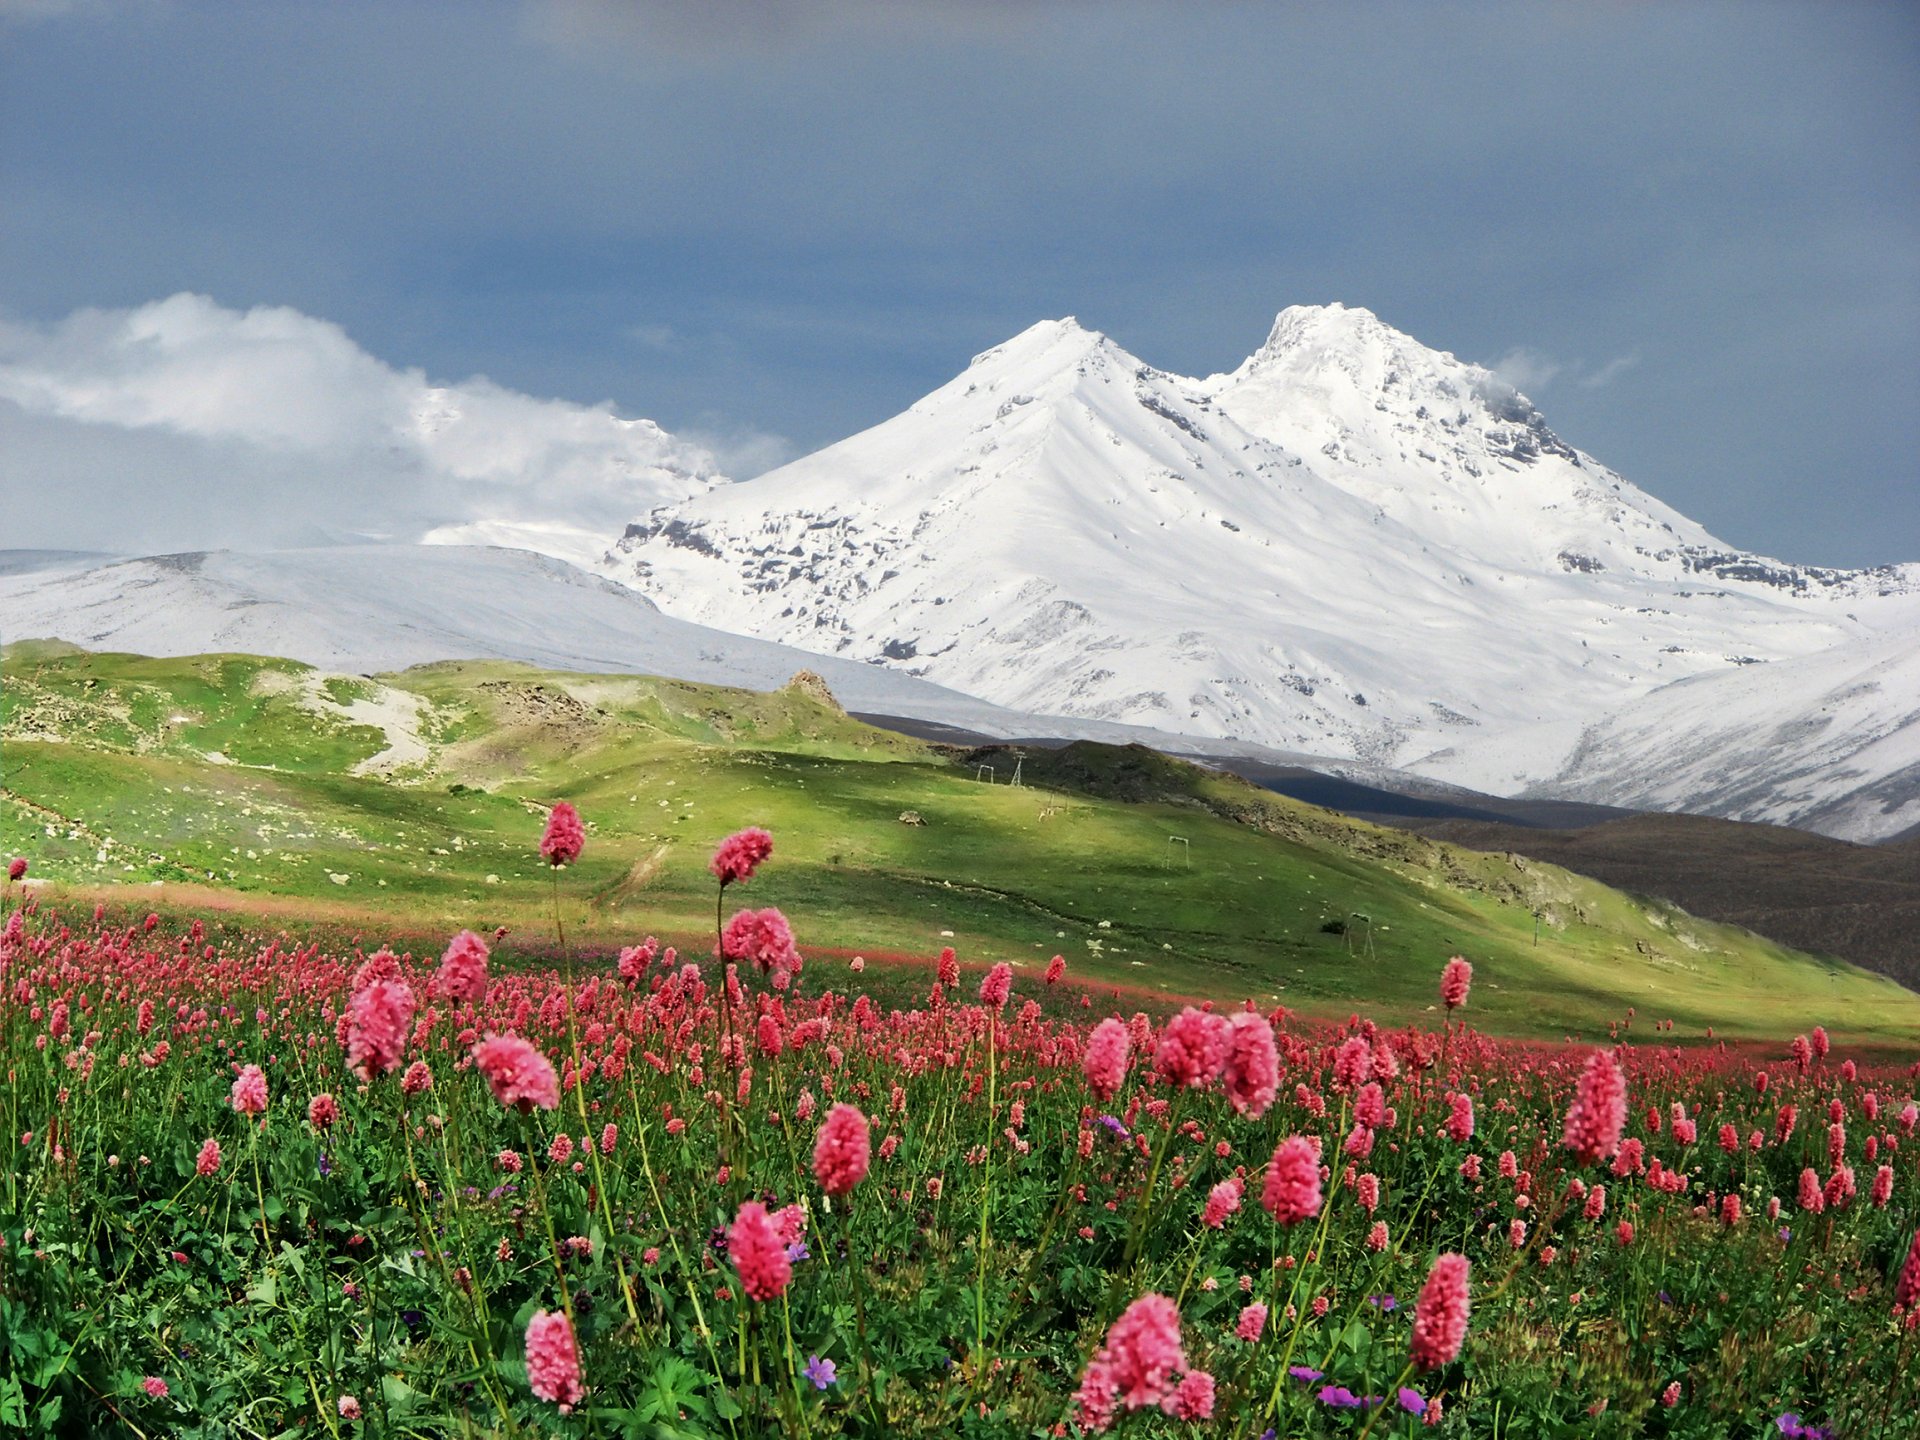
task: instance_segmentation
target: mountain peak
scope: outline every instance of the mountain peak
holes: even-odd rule
[[[1003,342],[974,356],[969,365],[970,371],[997,363],[1020,367],[1035,365],[1059,368],[1076,364],[1095,351],[1114,349],[1112,341],[1101,332],[1083,327],[1073,315],[1037,322]]]

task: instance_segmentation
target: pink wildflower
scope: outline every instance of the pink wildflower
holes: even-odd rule
[[[10,881],[17,882],[25,876],[28,870],[28,861],[22,857],[16,857],[10,861],[8,869],[8,877]]]
[[[1562,1144],[1574,1151],[1575,1163],[1590,1164],[1610,1156],[1618,1149],[1626,1118],[1626,1083],[1616,1063],[1604,1051],[1594,1051],[1578,1083],[1575,1099],[1566,1117]]]
[[[262,1114],[268,1105],[268,1087],[262,1070],[258,1065],[248,1064],[241,1069],[231,1088],[230,1103],[233,1110],[237,1113],[248,1115]]]
[[[560,1095],[558,1078],[551,1063],[541,1051],[520,1036],[490,1034],[473,1049],[473,1060],[501,1104],[518,1107],[525,1114],[536,1108],[552,1110],[558,1107]]]
[[[307,1109],[307,1117],[309,1122],[315,1129],[324,1130],[331,1127],[338,1120],[338,1105],[331,1093],[323,1092],[313,1096],[310,1100]]]
[[[441,965],[434,982],[434,992],[447,1000],[465,1000],[477,1004],[484,1000],[488,982],[487,971],[489,952],[484,941],[471,930],[462,930],[455,935],[443,955]]]
[[[143,1390],[151,1398],[165,1398],[169,1393],[169,1387],[165,1379],[155,1376],[146,1376],[142,1383]]]
[[[1466,1094],[1455,1092],[1448,1096],[1450,1112],[1444,1124],[1445,1133],[1458,1144],[1471,1139],[1475,1131],[1475,1120],[1472,1098]]]
[[[1044,981],[1050,987],[1056,984],[1063,978],[1065,971],[1065,963],[1063,955],[1057,954],[1050,960],[1045,972]]]
[[[1203,1214],[1203,1223],[1207,1228],[1220,1229],[1227,1219],[1240,1208],[1243,1190],[1241,1182],[1233,1177],[1213,1185],[1208,1197]]]
[[[1182,1378],[1172,1393],[1161,1402],[1162,1409],[1174,1418],[1187,1421],[1202,1421],[1212,1418],[1215,1400],[1215,1381],[1210,1373],[1200,1370],[1190,1370]]]
[[[1008,962],[1000,962],[993,965],[981,983],[979,994],[981,1003],[995,1009],[1003,1008],[1010,996],[1012,980],[1012,968]]]
[[[757,1202],[749,1201],[742,1204],[728,1233],[730,1256],[739,1273],[747,1296],[758,1301],[767,1301],[783,1295],[791,1279],[792,1270],[785,1246],[764,1206]]]
[[[347,1054],[350,1065],[363,1079],[372,1080],[398,1067],[416,1004],[410,989],[399,980],[375,979],[356,992],[349,1003]]]
[[[1256,1120],[1262,1117],[1274,1101],[1279,1081],[1279,1062],[1271,1025],[1259,1014],[1241,1011],[1229,1018],[1224,1069],[1224,1085],[1230,1104],[1235,1112]]]
[[[773,846],[771,834],[762,828],[749,827],[730,836],[719,846],[710,862],[710,869],[722,886],[751,879],[757,867],[770,856]]]
[[[1824,1212],[1826,1205],[1824,1191],[1817,1172],[1810,1166],[1802,1169],[1798,1184],[1798,1206],[1804,1211],[1817,1214]]]
[[[1268,1306],[1258,1302],[1248,1304],[1241,1312],[1236,1327],[1236,1335],[1240,1340],[1250,1343],[1256,1342],[1263,1332],[1268,1316]]]
[[[1448,1011],[1464,1006],[1467,1001],[1473,972],[1471,964],[1461,956],[1453,956],[1444,966],[1441,979],[1440,992],[1444,1004]]]
[[[1110,1100],[1124,1082],[1129,1064],[1130,1039],[1126,1026],[1116,1018],[1108,1017],[1095,1026],[1088,1040],[1083,1061],[1083,1069],[1090,1089],[1096,1098],[1104,1102]]]
[[[1371,1077],[1374,1063],[1371,1045],[1363,1035],[1354,1035],[1336,1049],[1334,1061],[1334,1087],[1343,1092],[1352,1091]]]
[[[623,980],[633,984],[640,979],[657,954],[659,941],[650,935],[639,946],[623,947],[618,954],[617,972]]]
[[[539,852],[549,865],[556,868],[572,864],[583,852],[585,835],[584,827],[576,808],[569,802],[561,801],[556,803],[550,813],[539,847]]]
[[[722,953],[726,959],[751,961],[759,970],[781,977],[799,973],[803,963],[788,922],[780,910],[770,907],[762,910],[742,910],[729,920],[722,934]]]
[[[565,1313],[539,1310],[529,1320],[525,1337],[525,1353],[530,1388],[536,1397],[556,1403],[561,1414],[568,1414],[584,1397],[580,1361],[572,1326]]]
[[[416,1060],[409,1065],[402,1078],[401,1084],[403,1093],[409,1096],[417,1096],[432,1088],[434,1078],[430,1067],[425,1060]]]
[[[1469,1307],[1469,1261],[1457,1252],[1438,1255],[1416,1302],[1410,1357],[1417,1369],[1435,1370],[1452,1362],[1461,1350],[1467,1330]]]
[[[827,1195],[840,1196],[848,1194],[866,1177],[870,1163],[870,1125],[863,1113],[851,1104],[837,1103],[831,1107],[818,1133],[814,1153],[814,1173]]]
[[[1193,1088],[1206,1085],[1219,1074],[1226,1057],[1227,1023],[1222,1017],[1186,1006],[1166,1023],[1157,1042],[1153,1058],[1153,1069],[1174,1088]]]
[[[1276,1148],[1269,1164],[1262,1194],[1262,1204],[1279,1224],[1292,1225],[1312,1218],[1319,1213],[1322,1201],[1318,1152],[1310,1140],[1300,1135],[1282,1140]]]
[[[196,1173],[201,1177],[210,1177],[218,1171],[222,1162],[221,1149],[217,1141],[211,1137],[204,1141],[196,1159]]]
[[[1133,1301],[1111,1327],[1094,1363],[1103,1366],[1116,1388],[1118,1398],[1130,1411],[1159,1404],[1171,1391],[1174,1373],[1185,1368],[1186,1360],[1180,1336],[1179,1312],[1171,1299],[1152,1292]]]
[[[1920,1231],[1916,1231],[1895,1288],[1894,1302],[1897,1307],[1911,1311],[1920,1299]]]

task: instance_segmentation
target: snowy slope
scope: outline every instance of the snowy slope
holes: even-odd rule
[[[1895,835],[1920,823],[1920,628],[1875,634],[1868,642],[1782,662],[1684,681],[1631,703],[1586,733],[1562,772],[1540,787],[1543,792],[1649,809],[1688,809],[1736,819],[1791,825],[1862,843]]]
[[[341,673],[376,673],[444,659],[499,657],[564,670],[640,673],[763,690],[778,688],[803,667],[817,671],[848,710],[924,720],[992,736],[1085,738],[1182,752],[1228,754],[1279,764],[1304,764],[1310,757],[1200,741],[1143,728],[1024,715],[883,667],[807,653],[670,618],[636,592],[545,555],[494,548],[392,545],[249,553],[209,552],[127,559],[98,555],[0,550],[0,640],[60,639],[92,649],[163,655],[242,653],[282,656]]]
[[[1793,566],[1739,553],[1556,437],[1526,400],[1485,370],[1423,347],[1362,311],[1332,305],[1283,311],[1265,345],[1235,372],[1197,381],[1159,372],[1073,320],[1045,322],[976,358],[968,370],[890,421],[767,475],[652,511],[607,557],[610,571],[682,617],[827,654],[886,664],[1021,710],[1120,721],[1398,767],[1507,794],[1558,776],[1601,718],[1673,682],[1875,644],[1920,617],[1920,567],[1854,573]]]

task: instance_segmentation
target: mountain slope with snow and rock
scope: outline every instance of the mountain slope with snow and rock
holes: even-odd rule
[[[1657,741],[1697,709],[1755,688],[1781,716],[1815,710],[1852,662],[1892,665],[1883,694],[1895,694],[1920,616],[1920,565],[1853,571],[1792,565],[1736,551],[1556,436],[1528,400],[1488,371],[1420,345],[1363,310],[1334,306],[1284,310],[1265,344],[1235,371],[1197,380],[1160,372],[1073,320],[1043,322],[980,356],[961,375],[882,425],[755,479],[661,507],[631,526],[605,564],[675,616],[828,655],[885,665],[1023,711],[1111,721],[1394,767],[1498,794],[1567,793],[1607,803],[1655,802],[1879,837],[1920,820],[1920,729],[1882,705],[1845,704],[1819,726],[1708,727],[1683,751]],[[1718,745],[1739,746],[1747,780],[1714,774]],[[1768,773],[1790,763],[1792,782],[1769,788]]]
[[[645,674],[766,691],[780,687],[805,668],[815,671],[848,710],[972,738],[1090,739],[1118,745],[1137,743],[1176,753],[1301,766],[1312,758],[1095,720],[1032,715],[1000,707],[893,669],[807,652],[674,619],[637,592],[548,555],[504,548],[445,545],[376,545],[261,552],[213,551],[129,558],[80,553],[0,551],[0,640],[59,640],[91,650],[166,656],[237,652],[294,659],[330,672],[373,674],[449,659],[506,659],[557,670]],[[1368,771],[1369,778],[1391,783],[1398,777]]]

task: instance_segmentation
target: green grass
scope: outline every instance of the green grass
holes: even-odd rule
[[[963,757],[861,724],[799,693],[758,694],[642,677],[558,675],[502,663],[446,663],[376,678],[317,675],[294,663],[228,655],[162,661],[36,646],[6,652],[0,846],[32,857],[37,877],[152,904],[240,906],[293,921],[323,915],[430,941],[456,927],[506,924],[529,936],[550,928],[551,878],[533,849],[547,804],[570,798],[590,822],[588,850],[563,885],[572,934],[605,947],[654,933],[698,945],[711,932],[714,890],[705,863],[720,837],[751,823],[776,834],[776,859],[729,904],[779,904],[810,951],[925,956],[950,943],[968,960],[1010,959],[1036,966],[1062,952],[1081,979],[1230,1001],[1249,995],[1319,1014],[1362,1008],[1385,1020],[1413,1019],[1433,1007],[1438,967],[1455,952],[1475,962],[1474,1020],[1489,1029],[1527,1035],[1600,1034],[1627,1010],[1676,1021],[1675,1035],[1782,1036],[1818,1023],[1858,1039],[1904,1042],[1920,1036],[1920,997],[1848,965],[1814,959],[1547,866],[1462,850],[1352,821],[1147,752],[1089,745],[1027,755],[1024,786],[983,782]],[[388,735],[345,716],[379,706],[415,716],[422,753],[385,771],[354,773],[387,751]]]

